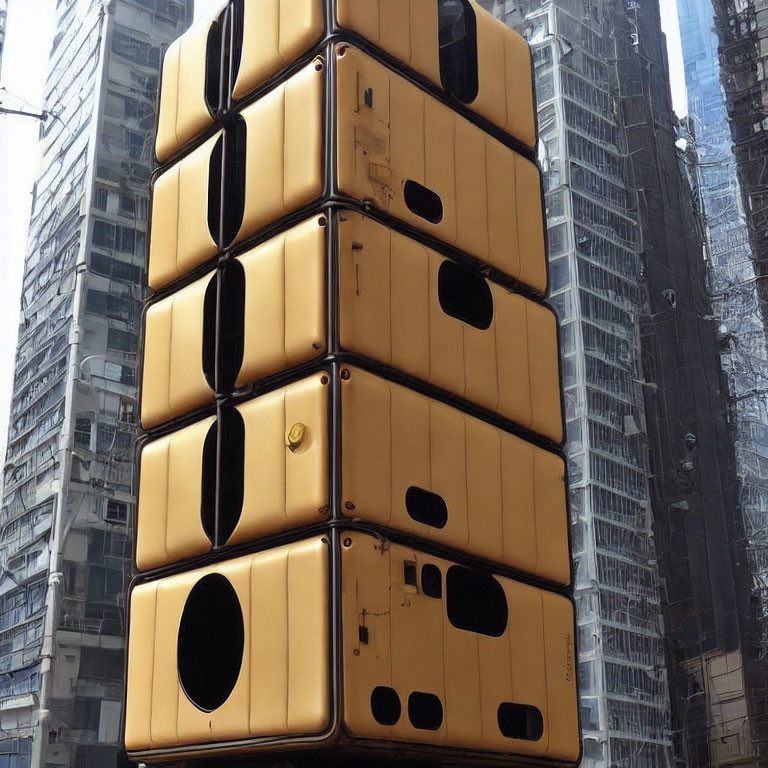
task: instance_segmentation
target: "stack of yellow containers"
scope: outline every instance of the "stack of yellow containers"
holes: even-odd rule
[[[165,56],[160,98],[144,331],[136,561],[139,575],[131,587],[125,737],[129,756],[144,763],[238,757],[247,761],[415,759],[422,763],[575,766],[580,756],[567,498],[556,316],[545,303],[547,271],[540,173],[533,159],[536,133],[530,52],[524,40],[469,0],[229,0],[175,41]]]

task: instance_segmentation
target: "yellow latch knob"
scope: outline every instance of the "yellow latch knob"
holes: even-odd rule
[[[287,432],[286,443],[287,447],[294,453],[302,444],[306,435],[307,427],[302,423],[297,422],[293,424]]]

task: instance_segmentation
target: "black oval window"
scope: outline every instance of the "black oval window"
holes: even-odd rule
[[[216,142],[209,158],[207,208],[207,218],[208,228],[212,238],[218,246],[222,248],[221,237],[222,186],[224,155],[224,137],[220,136]]]
[[[218,273],[214,273],[209,281],[204,295],[203,310],[202,368],[206,381],[211,389],[216,390],[216,353],[217,317]]]
[[[222,248],[233,241],[240,229],[244,213],[246,176],[245,171],[247,130],[245,121],[241,116],[237,115],[234,122],[226,131],[226,145],[224,161],[223,208],[222,220],[223,230],[221,236]]]
[[[424,186],[412,180],[408,180],[405,184],[404,191],[404,199],[407,206],[412,212],[430,222],[435,224],[441,222],[443,215],[443,207],[441,199],[436,193]]]
[[[177,662],[179,679],[185,693],[192,703],[200,709],[209,712],[221,706],[227,699],[236,685],[242,662],[244,646],[244,628],[242,610],[238,596],[229,581],[222,574],[211,574],[200,579],[190,592],[183,611],[179,628],[177,644]]]
[[[471,103],[478,95],[478,63],[476,21],[474,12],[468,0],[438,0],[439,52],[439,60],[441,83],[445,91],[464,103]]]
[[[440,700],[435,694],[420,692],[412,692],[409,697],[408,702],[408,716],[410,721],[414,728],[425,730],[436,730],[440,728],[443,720],[443,708]]]
[[[377,722],[383,725],[393,725],[397,723],[401,714],[401,705],[399,697],[396,691],[390,687],[382,686],[377,686],[373,691],[371,695],[371,707],[372,713]]]
[[[245,298],[246,281],[244,268],[238,260],[227,262],[221,273],[221,285],[218,314],[218,369],[217,392],[229,392],[233,390],[242,364],[244,348]]]
[[[499,707],[497,713],[498,725],[503,737],[537,741],[543,736],[543,718],[539,709],[533,706],[517,704],[509,702],[503,702]]]
[[[216,535],[217,546],[224,546],[234,531],[241,517],[244,493],[244,459],[245,424],[240,413],[235,407],[222,407],[219,416],[219,422],[222,433],[219,461],[219,486],[218,523]]]
[[[438,297],[441,308],[446,314],[481,330],[485,330],[489,328],[493,319],[494,308],[492,292],[488,283],[482,276],[469,269],[447,259],[441,265],[438,272]]]
[[[405,499],[406,509],[410,517],[416,521],[437,528],[442,528],[446,526],[448,515],[447,506],[443,498],[438,495],[415,486],[407,488]]]
[[[222,15],[212,23],[208,33],[206,44],[205,77],[205,99],[208,110],[211,115],[215,115],[219,108],[221,100],[221,94],[222,37],[223,33]]]
[[[495,637],[501,636],[506,629],[508,618],[508,607],[505,593],[500,583],[491,575],[461,566],[451,566],[446,573],[446,608],[449,621],[455,628]]]
[[[217,493],[216,486],[217,479],[218,445],[218,422],[213,422],[206,435],[203,446],[201,504],[201,521],[204,532],[211,543],[215,544],[216,514],[216,497]]]
[[[231,55],[231,83],[233,87],[238,77],[242,56],[242,51],[244,35],[244,0],[235,0],[231,7],[232,19],[232,33],[231,38],[232,42]]]

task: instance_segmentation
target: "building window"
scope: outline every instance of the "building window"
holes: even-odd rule
[[[134,400],[121,399],[119,409],[118,420],[127,423],[134,423],[136,420],[136,406]]]
[[[88,289],[85,307],[86,311],[97,315],[128,322],[134,322],[138,310],[137,303],[134,299],[126,295],[122,296],[93,289]]]
[[[126,253],[133,254],[135,246],[135,230],[127,227],[118,226],[115,246],[117,250]]]
[[[132,159],[141,159],[144,147],[145,139],[143,134],[128,130],[125,130],[125,145],[127,153]]]
[[[100,718],[101,704],[101,700],[96,698],[75,697],[74,708],[74,728],[79,730],[98,731]]]
[[[141,284],[143,275],[141,267],[119,260],[97,252],[92,252],[90,258],[90,270],[94,273],[117,280],[124,281],[137,284]],[[143,233],[137,233],[141,235],[143,239]]]
[[[126,503],[110,499],[107,501],[106,518],[107,521],[115,523],[126,524],[128,516],[128,506]]]
[[[128,385],[135,385],[135,372],[133,368],[106,361],[104,371],[104,375],[106,379],[122,383]]]
[[[90,449],[91,429],[91,421],[87,418],[77,418],[75,422],[74,441],[76,446],[86,449]]]
[[[113,328],[108,328],[107,345],[108,349],[131,353],[136,353],[138,346],[138,338],[137,334],[128,332]]]
[[[102,211],[107,211],[108,206],[109,192],[106,188],[100,187],[95,188],[94,201],[94,207]]]
[[[108,249],[113,249],[115,244],[115,228],[113,224],[99,220],[94,221],[93,238],[93,243]]]
[[[136,210],[135,197],[131,195],[121,194],[120,197],[120,214],[125,216],[134,217]]]
[[[128,30],[122,31],[116,30],[113,37],[112,46],[114,52],[136,63],[153,66],[159,66],[159,49],[153,46],[148,42],[135,38]]]

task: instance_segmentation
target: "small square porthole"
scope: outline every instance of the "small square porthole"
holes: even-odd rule
[[[411,561],[407,561],[403,563],[403,577],[405,585],[413,586],[417,586],[417,574],[416,563]]]

